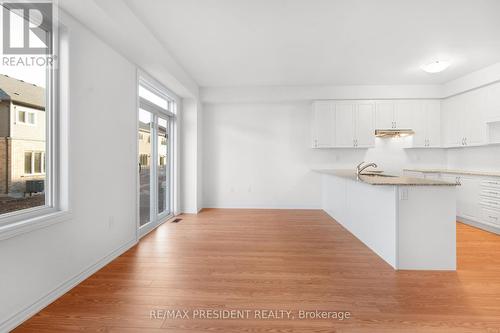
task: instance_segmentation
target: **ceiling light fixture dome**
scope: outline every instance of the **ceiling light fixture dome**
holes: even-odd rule
[[[422,65],[421,68],[422,70],[428,73],[437,73],[443,71],[449,67],[451,63],[450,61],[444,60],[438,60]]]

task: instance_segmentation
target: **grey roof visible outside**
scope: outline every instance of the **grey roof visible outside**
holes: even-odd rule
[[[27,106],[43,110],[45,109],[45,89],[36,85],[4,75],[0,75],[0,101],[12,101],[13,103]]]

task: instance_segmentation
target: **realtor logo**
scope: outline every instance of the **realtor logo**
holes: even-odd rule
[[[53,48],[52,41],[53,25],[52,27],[53,18],[52,3],[48,2],[2,2],[3,8],[3,54],[34,54],[51,55]]]

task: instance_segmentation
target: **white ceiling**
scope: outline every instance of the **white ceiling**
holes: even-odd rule
[[[500,0],[494,0],[160,0],[125,0],[130,7],[201,87],[280,85],[345,85],[440,84],[500,61]],[[431,75],[420,71],[419,66],[436,58],[453,59],[453,65],[445,72]]]

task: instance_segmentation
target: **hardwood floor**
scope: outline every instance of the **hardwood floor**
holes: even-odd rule
[[[140,243],[76,287],[18,328],[14,332],[165,332],[438,332],[500,332],[500,236],[478,230],[459,223],[457,229],[458,272],[395,271],[321,210],[206,210],[198,215],[185,215],[180,223],[167,223],[143,239]],[[218,309],[291,310],[296,319],[253,319],[253,313],[246,319],[211,320],[205,319],[150,319],[151,310],[173,310]],[[301,320],[296,318],[301,310],[350,311],[351,318],[343,320],[325,319]]]

